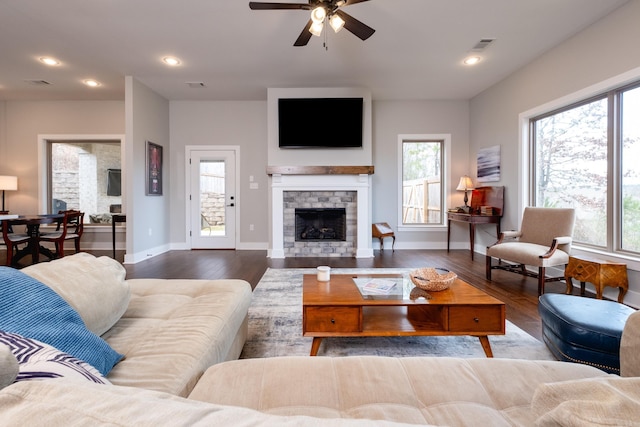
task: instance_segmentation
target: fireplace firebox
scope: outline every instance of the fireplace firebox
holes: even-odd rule
[[[295,241],[346,241],[346,208],[295,208]]]

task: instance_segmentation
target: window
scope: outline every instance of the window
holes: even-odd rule
[[[622,251],[640,254],[640,168],[637,161],[640,151],[640,84],[617,89],[546,114],[530,119],[532,205],[548,207],[570,207],[576,209],[576,220],[574,238],[575,243],[612,252]]]
[[[399,181],[402,185],[398,192],[401,196],[400,207],[401,226],[417,226],[444,225],[444,184],[443,180],[446,148],[445,142],[449,138],[439,135],[400,135],[399,140],[399,156],[401,163],[399,170],[401,175]]]
[[[47,141],[47,152],[49,161],[48,192],[48,211],[56,214],[59,210],[76,209],[85,212],[85,223],[108,224],[111,220],[111,214],[120,211],[121,201],[121,153],[119,141]]]

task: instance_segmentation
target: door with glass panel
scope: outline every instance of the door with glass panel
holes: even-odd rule
[[[191,248],[196,249],[235,249],[236,243],[236,209],[235,178],[236,158],[235,151],[229,150],[208,150],[204,151],[194,150],[190,152],[190,228]]]

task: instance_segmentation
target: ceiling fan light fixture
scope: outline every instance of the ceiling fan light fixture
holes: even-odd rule
[[[329,22],[335,33],[337,33],[344,27],[345,23],[345,22],[341,17],[336,14],[335,14],[330,17]]]
[[[323,28],[323,23],[321,22],[315,23],[317,22],[313,22],[309,29],[309,32],[315,36],[321,36],[321,35]]]
[[[322,23],[326,17],[327,13],[325,8],[321,6],[314,8],[311,13],[311,18],[314,24]]]

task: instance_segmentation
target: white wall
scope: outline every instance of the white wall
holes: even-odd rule
[[[496,145],[500,145],[502,150],[501,181],[495,185],[505,185],[505,215],[502,229],[518,228],[522,207],[528,203],[521,191],[525,177],[521,170],[524,150],[520,142],[519,114],[578,92],[584,93],[584,89],[640,67],[640,57],[638,53],[640,1],[631,1],[608,16],[540,57],[506,79],[472,99],[470,105],[470,163],[472,171],[476,170],[475,158],[480,148]],[[635,294],[625,298],[640,306],[640,275],[633,270],[630,274],[631,287]],[[476,249],[480,251],[492,241],[486,236],[480,236]],[[636,78],[640,79],[640,71]]]
[[[305,164],[354,165],[372,164],[365,156],[346,160],[344,156],[332,160],[313,158],[311,164],[299,159],[279,158],[277,143],[274,150],[268,150],[267,136],[268,104],[262,101],[170,101],[171,163],[171,244],[177,249],[187,247],[185,232],[185,145],[239,145],[241,150],[239,194],[240,228],[239,249],[266,248],[268,243],[268,179],[265,168],[269,165],[301,165]],[[375,171],[373,178],[373,221],[388,221],[394,228],[397,223],[397,136],[404,133],[452,133],[452,169],[450,179],[453,205],[462,204],[463,194],[454,190],[460,176],[469,173],[468,168],[468,101],[373,101],[372,106],[372,152]],[[446,247],[446,231],[431,232],[399,232],[396,248]],[[458,241],[452,247],[468,248],[468,230],[462,227],[453,231],[452,240]],[[252,174],[259,190],[249,190],[249,178]],[[255,224],[255,231],[249,231],[247,224]],[[290,150],[299,156],[300,150]]]
[[[172,184],[171,201],[171,242],[175,248],[188,247],[185,232],[186,227],[185,208],[187,201],[185,193],[185,147],[189,145],[231,145],[240,147],[240,182],[238,183],[237,206],[240,215],[238,249],[265,249],[268,240],[267,201],[267,103],[263,101],[171,101],[170,107],[171,149],[171,178]],[[253,177],[259,189],[249,189],[249,176]],[[254,224],[254,231],[249,231],[249,224]]]
[[[446,196],[448,206],[458,206],[463,204],[463,193],[455,190],[461,176],[473,172],[468,169],[469,161],[469,110],[467,101],[373,101],[373,157],[375,168],[373,179],[373,222],[388,222],[396,231],[396,249],[425,248],[446,248],[447,229],[434,230],[398,231],[397,227],[399,223],[397,202],[399,187],[398,162],[398,134],[451,134],[451,156],[448,180],[449,186]],[[452,248],[461,248],[468,249],[468,228],[454,225],[452,229]]]
[[[123,163],[125,192],[123,202],[127,217],[127,233],[125,262],[137,262],[143,259],[170,250],[170,228],[171,184],[170,180],[171,156],[169,128],[169,102],[132,77],[126,76],[125,81],[126,90],[125,101],[126,139],[125,158]],[[146,141],[150,141],[163,147],[163,194],[159,196],[149,196],[145,195],[146,183]]]
[[[125,134],[124,102],[120,101],[0,101],[0,174],[18,176],[18,191],[6,191],[6,207],[12,212],[26,215],[43,213],[39,207],[38,192],[38,174],[43,166],[38,161],[38,135],[71,135],[75,134],[90,135],[121,135]],[[111,232],[93,232],[92,227],[86,227],[82,246],[107,249],[111,247]]]

